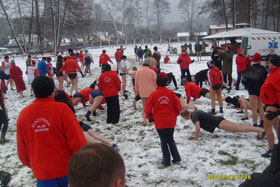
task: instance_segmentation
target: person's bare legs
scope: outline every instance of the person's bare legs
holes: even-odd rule
[[[122,76],[122,92],[124,93],[125,90],[126,92],[126,75],[122,75],[121,78]]]
[[[222,93],[221,89],[217,91],[216,90],[217,96],[217,100],[219,103],[220,108],[224,107],[223,106],[223,102],[221,94],[221,91]]]
[[[216,95],[215,97],[216,93],[211,87],[210,89],[210,95],[211,101],[211,105],[212,111],[214,109],[215,111],[215,107],[216,97],[215,99]]]
[[[92,113],[93,112],[98,108],[102,101],[104,97],[102,96],[98,96],[94,98],[93,99],[91,95],[89,96],[90,98],[90,103],[92,103],[89,107],[89,111]]]
[[[249,101],[251,108],[252,114],[253,124],[257,124],[258,117],[257,113],[258,103],[258,97],[255,95],[249,95]]]
[[[70,90],[70,94],[71,96],[74,89],[76,94],[78,91],[77,84],[78,80],[77,76],[75,79],[71,79],[71,85],[72,83]]]
[[[264,115],[263,104],[260,99],[260,97],[258,97],[258,108],[260,119],[261,120],[263,121],[264,119]]]
[[[58,89],[63,90],[63,86],[64,76],[60,76],[62,77],[57,77],[59,84]]]
[[[146,103],[148,98],[141,98],[143,106],[142,113],[144,119],[143,126],[146,126],[147,125],[147,121],[146,116],[144,110],[145,106],[145,102]]]
[[[80,101],[81,103],[81,98],[79,97],[75,97],[72,101],[73,106],[76,106]]]
[[[235,132],[240,132],[238,133],[245,132],[256,132],[258,135],[258,137],[261,137],[264,132],[264,129],[256,127],[255,127],[248,125],[239,125],[234,123],[227,120],[224,120],[220,122],[219,127],[221,129],[226,130],[224,131]]]
[[[89,129],[87,132],[89,135],[97,141],[99,141],[101,143],[108,144],[106,145],[112,146],[112,142],[108,139],[97,134],[93,129]]]
[[[65,81],[66,81],[67,85],[68,88],[70,85],[70,83],[68,79],[68,75],[66,74],[63,76]]]
[[[269,149],[272,150],[274,146],[274,134],[272,130],[272,126],[276,127],[275,130],[277,129],[277,135],[279,131],[278,130],[279,116],[275,117],[274,119],[269,121],[267,118],[264,118],[264,128],[266,133],[269,146]],[[275,111],[278,109],[272,106],[267,106],[265,114],[266,116],[268,110],[269,111]]]

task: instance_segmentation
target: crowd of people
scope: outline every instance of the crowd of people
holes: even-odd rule
[[[90,125],[78,120],[75,114],[75,106],[81,102],[86,108],[89,101],[88,111],[84,115],[88,121],[92,121],[90,116],[97,117],[97,109],[104,110],[102,103],[107,105],[106,124],[116,124],[121,122],[120,111],[119,92],[128,100],[127,89],[127,75],[131,76],[135,97],[133,101],[134,109],[136,101],[142,100],[143,127],[155,125],[160,141],[163,158],[162,163],[165,167],[175,164],[179,164],[182,159],[178,150],[173,136],[177,120],[177,116],[181,115],[183,119],[191,119],[195,127],[195,137],[192,141],[198,141],[201,128],[211,133],[217,128],[232,132],[256,132],[258,140],[267,136],[269,147],[268,151],[260,156],[268,158],[272,155],[274,144],[274,135],[272,128],[274,127],[279,138],[278,123],[279,125],[280,83],[280,57],[276,55],[273,48],[266,60],[266,66],[261,65],[262,57],[258,52],[250,59],[239,47],[236,59],[237,71],[237,80],[235,84],[235,89],[240,91],[242,82],[249,95],[249,100],[239,97],[223,97],[221,93],[224,88],[230,93],[233,82],[232,76],[233,54],[229,46],[222,48],[214,46],[211,58],[206,64],[207,68],[192,76],[190,72],[190,64],[194,62],[183,46],[177,61],[178,67],[181,71],[180,79],[186,95],[186,101],[182,95],[167,88],[172,80],[176,91],[178,87],[175,77],[172,72],[166,73],[161,71],[161,54],[155,45],[153,53],[146,45],[144,50],[139,46],[134,48],[135,60],[142,66],[139,70],[134,65],[131,72],[127,65],[127,57],[124,53],[126,48],[120,46],[114,54],[117,67],[117,71],[113,70],[109,63],[114,63],[104,49],[98,61],[102,72],[97,80],[93,80],[90,86],[79,91],[77,72],[80,72],[82,79],[87,73],[92,77],[91,65],[94,61],[92,55],[86,50],[76,54],[69,48],[67,56],[57,55],[56,60],[56,67],[52,66],[50,57],[43,57],[40,61],[32,59],[30,55],[26,61],[26,72],[31,95],[35,94],[35,101],[22,110],[17,121],[17,141],[18,155],[21,162],[32,169],[38,186],[67,186],[69,181],[70,186],[86,186],[90,184],[99,184],[121,186],[125,186],[125,167],[117,145],[108,139],[97,134]],[[5,137],[8,126],[8,110],[5,104],[4,95],[9,84],[11,91],[15,86],[20,97],[24,97],[23,92],[26,88],[24,83],[22,70],[16,65],[14,60],[9,61],[9,57],[5,56],[0,73],[1,82],[0,113],[1,119],[0,123],[1,137],[0,142],[4,144],[8,141]],[[224,101],[232,105],[241,112],[245,111],[245,117],[241,120],[250,120],[248,109],[252,111],[252,125],[234,123],[221,116],[216,115],[216,100],[219,104],[219,112],[224,113]],[[192,97],[194,101],[202,96],[211,100],[211,111],[200,111],[191,102]],[[64,81],[71,87],[69,94],[64,91]],[[201,60],[202,47],[197,46],[198,59]],[[209,89],[201,86],[206,81]],[[58,81],[58,86],[54,82],[54,74]],[[101,164],[96,164],[99,160]]]

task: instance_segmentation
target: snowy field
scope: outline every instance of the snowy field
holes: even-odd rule
[[[179,116],[177,119],[177,124],[174,135],[182,160],[180,165],[172,165],[166,168],[162,167],[161,163],[162,157],[160,146],[160,140],[154,127],[142,127],[141,102],[137,102],[137,110],[133,109],[132,103],[134,95],[130,78],[127,79],[129,94],[129,99],[125,101],[122,95],[120,98],[121,115],[119,124],[114,125],[110,124],[106,124],[106,106],[104,111],[97,110],[97,117],[88,123],[97,133],[108,138],[118,145],[126,166],[126,172],[127,186],[135,187],[176,186],[180,187],[191,186],[238,186],[243,180],[236,178],[236,180],[208,180],[208,175],[248,175],[254,172],[261,172],[269,163],[269,159],[263,158],[259,155],[267,151],[268,147],[266,139],[257,141],[255,133],[231,133],[216,129],[215,133],[211,134],[203,130],[202,131],[198,142],[193,142],[189,140],[193,135],[194,126],[190,120],[186,121]],[[9,90],[5,96],[10,118],[9,128],[6,137],[9,142],[0,146],[0,170],[4,170],[9,172],[13,175],[9,186],[36,186],[36,182],[30,169],[22,165],[17,156],[16,139],[16,120],[21,110],[29,104],[33,102],[34,98],[30,96],[28,85],[27,89],[24,93],[25,97],[21,99],[18,94],[14,91]],[[99,77],[101,71],[98,65],[99,57],[103,48],[89,50],[94,58],[94,63],[91,68],[94,76],[82,78],[79,73],[79,90],[89,86],[93,81]],[[179,87],[177,91],[185,96],[184,88],[180,84],[180,69],[176,62],[178,55],[170,55],[171,61],[170,65],[161,63],[162,72],[173,72],[177,80]],[[242,123],[241,119],[244,114],[238,114],[234,108],[227,106],[224,102],[224,117],[229,120],[238,123]],[[202,61],[196,61],[190,65],[190,72],[193,74],[207,67],[206,62],[211,59],[208,55],[207,57],[202,57]],[[135,58],[133,49],[134,45],[127,45],[125,52],[128,58],[128,64],[130,69],[135,65],[140,68]],[[201,98],[190,103],[197,106],[199,110],[208,111],[211,109],[210,100],[205,98]],[[76,108],[76,114],[78,119],[87,122],[85,116],[87,109],[80,104]],[[228,94],[224,90],[222,95],[238,95],[248,98],[248,93],[243,90],[241,85],[241,91],[233,90]],[[115,69],[116,65],[114,55],[117,46],[105,47],[107,52],[114,62],[113,68]],[[16,64],[25,72],[25,58],[21,57],[15,57]],[[162,55],[162,62],[167,49],[167,44],[157,45]],[[233,78],[236,78],[236,67],[234,60],[233,73]],[[173,90],[176,89],[171,82],[169,88]],[[251,119],[244,122],[252,124]],[[174,45],[179,49],[180,43]],[[24,81],[27,82],[27,78],[24,74]],[[69,88],[65,89],[69,94]],[[196,60],[196,56],[191,58]],[[149,47],[150,49],[157,44]],[[59,84],[55,79],[56,85]]]

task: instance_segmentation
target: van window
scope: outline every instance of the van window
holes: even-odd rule
[[[247,54],[248,42],[248,37],[242,37],[242,40],[241,47],[245,56]]]

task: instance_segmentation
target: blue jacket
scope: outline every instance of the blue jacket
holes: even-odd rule
[[[47,71],[51,70],[47,67],[47,66],[45,62],[46,61],[41,60],[38,64],[38,69],[40,76],[46,76]]]
[[[0,71],[0,79],[3,80],[4,83],[5,87],[6,88],[3,90],[5,94],[7,90],[7,88],[5,84],[5,81],[4,80],[6,80],[10,79],[10,76],[6,74],[6,73],[1,70]]]

